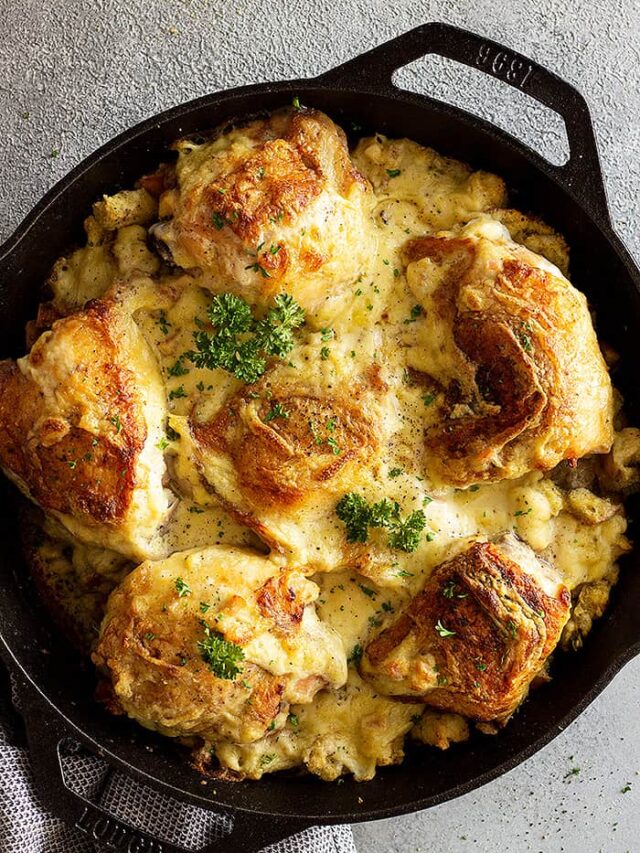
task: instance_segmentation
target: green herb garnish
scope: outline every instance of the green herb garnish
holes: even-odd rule
[[[175,588],[177,592],[179,597],[183,597],[191,594],[192,591],[188,583],[184,581],[181,577],[177,577],[175,581]]]
[[[422,307],[418,303],[411,308],[410,317],[404,320],[404,324],[410,324],[415,322],[423,313]]]
[[[436,631],[441,638],[448,638],[456,635],[457,632],[447,629],[442,623],[439,619],[435,626]]]
[[[210,321],[216,330],[212,333],[202,330],[193,334],[197,349],[183,355],[197,366],[212,369],[221,368],[233,374],[239,379],[252,384],[265,372],[267,356],[285,357],[294,346],[293,331],[304,323],[304,312],[291,296],[283,293],[275,297],[273,306],[262,319],[256,320],[245,300],[231,293],[225,293],[214,297],[208,311]]]
[[[418,547],[420,536],[426,525],[425,513],[420,510],[415,511],[405,518],[400,518],[400,505],[385,498],[376,503],[370,504],[360,495],[352,492],[343,496],[336,506],[336,513],[339,519],[345,523],[348,542],[367,542],[369,527],[385,527],[388,531],[388,543],[390,547],[411,553]]]
[[[285,420],[289,418],[290,414],[280,403],[275,403],[265,417],[263,422],[267,423],[278,418],[285,419]]]
[[[362,647],[358,642],[353,648],[347,660],[348,663],[355,663],[359,662],[362,657],[363,651]]]
[[[178,377],[186,375],[190,372],[188,368],[185,368],[182,362],[184,356],[180,356],[172,366],[168,369],[168,375],[174,377]]]
[[[241,647],[224,639],[222,635],[212,630],[203,619],[202,623],[205,635],[204,640],[198,641],[197,645],[202,657],[216,677],[228,680],[234,679],[244,668],[238,663],[246,658]]]

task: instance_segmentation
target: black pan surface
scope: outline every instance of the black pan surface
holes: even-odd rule
[[[640,388],[633,373],[640,360],[640,273],[611,227],[590,118],[584,100],[572,87],[531,61],[495,43],[443,24],[426,24],[316,79],[250,86],[207,96],[147,120],[101,148],[53,188],[0,251],[0,358],[23,353],[23,326],[34,313],[40,288],[56,258],[82,237],[82,221],[95,198],[128,186],[167,157],[167,146],[180,136],[206,131],[225,121],[279,107],[299,96],[303,103],[325,111],[355,136],[374,129],[393,136],[406,136],[506,178],[513,206],[539,214],[566,236],[571,247],[572,281],[587,294],[596,312],[599,335],[621,353],[621,368],[614,380],[624,394],[631,419],[640,423]],[[307,776],[269,776],[257,783],[207,782],[187,765],[184,754],[166,739],[157,737],[128,720],[107,716],[92,699],[95,676],[78,662],[76,653],[57,635],[34,593],[16,539],[16,492],[8,484],[0,490],[3,554],[0,563],[0,653],[18,679],[36,778],[45,805],[111,850],[180,851],[110,817],[63,786],[58,753],[59,741],[69,734],[125,771],[189,803],[235,814],[234,833],[202,850],[251,851],[312,824],[360,821],[393,816],[429,807],[467,792],[514,767],[557,735],[593,700],[623,665],[640,651],[640,622],[635,614],[640,595],[640,551],[629,555],[605,616],[597,622],[579,654],[556,656],[552,683],[533,693],[499,737],[476,737],[445,752],[415,747],[400,766],[380,769],[373,782],[328,784]],[[569,163],[554,167],[507,134],[484,121],[432,99],[396,89],[391,80],[393,71],[426,53],[437,53],[479,68],[547,104],[564,117],[571,150]],[[640,504],[629,502],[632,539]]]

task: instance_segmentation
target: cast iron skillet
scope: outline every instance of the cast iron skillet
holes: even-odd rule
[[[129,186],[166,156],[167,145],[180,136],[206,130],[226,120],[290,103],[294,95],[329,114],[346,127],[352,122],[395,136],[406,136],[507,178],[514,206],[536,212],[565,234],[572,248],[573,280],[589,297],[598,314],[599,333],[621,353],[623,369],[616,377],[634,422],[640,422],[640,390],[633,380],[633,367],[640,362],[640,273],[612,229],[589,112],[581,95],[564,81],[525,57],[471,33],[438,23],[423,25],[315,79],[262,84],[206,96],[147,120],[108,143],[56,184],[0,251],[0,338],[3,357],[21,353],[24,322],[33,314],[39,288],[54,260],[81,236],[81,223],[92,202],[103,193]],[[92,701],[93,676],[77,662],[77,655],[56,635],[34,597],[16,541],[15,493],[6,488],[0,521],[4,554],[0,564],[0,653],[18,680],[35,776],[44,805],[110,849],[175,853],[181,850],[115,819],[65,787],[59,756],[60,741],[70,735],[117,767],[186,802],[231,814],[235,819],[232,834],[201,849],[205,851],[252,851],[313,824],[363,821],[416,811],[465,793],[514,767],[560,733],[598,694],[625,663],[640,652],[640,620],[636,617],[640,593],[639,552],[629,557],[607,613],[595,626],[579,654],[557,656],[553,682],[533,694],[499,737],[479,737],[445,752],[414,748],[401,766],[381,769],[371,783],[326,784],[312,777],[268,777],[258,783],[203,782],[172,744],[126,720],[109,716]],[[565,121],[571,156],[565,166],[553,166],[503,131],[460,110],[393,86],[393,71],[430,52],[440,54],[479,69],[519,89],[555,110]],[[639,515],[632,503],[630,517]]]

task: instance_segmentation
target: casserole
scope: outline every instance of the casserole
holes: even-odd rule
[[[350,120],[397,136],[404,135],[483,168],[501,172],[517,195],[518,206],[541,214],[566,235],[573,248],[574,279],[596,307],[601,331],[622,356],[622,365],[634,364],[634,319],[639,318],[638,273],[611,229],[588,112],[580,96],[555,76],[499,46],[442,25],[426,25],[315,80],[251,87],[205,98],[148,121],[112,142],[84,163],[48,195],[3,249],[0,267],[4,356],[19,350],[19,330],[36,301],[36,284],[45,278],[51,263],[79,233],[82,212],[102,193],[129,185],[139,173],[152,169],[171,139],[211,127],[231,117],[278,107],[297,95],[347,125]],[[420,774],[418,752],[401,767],[382,771],[374,782],[359,787],[348,781],[339,788],[326,788],[311,780],[270,779],[250,788],[220,781],[203,788],[196,773],[188,775],[179,759],[150,735],[139,733],[131,743],[129,724],[97,715],[90,698],[90,681],[76,702],[80,674],[68,665],[63,642],[49,637],[46,623],[24,581],[12,573],[21,563],[12,549],[11,511],[5,513],[5,540],[9,545],[3,565],[2,636],[6,659],[26,683],[23,698],[36,773],[42,780],[48,806],[64,816],[117,849],[127,849],[117,821],[107,825],[101,812],[50,781],[60,775],[57,746],[63,734],[71,734],[118,765],[188,801],[217,810],[233,809],[253,815],[236,821],[233,834],[217,845],[218,849],[259,846],[314,823],[385,817],[425,807],[462,793],[513,766],[556,734],[600,691],[620,665],[638,651],[640,637],[633,623],[632,597],[640,590],[633,571],[624,572],[609,610],[588,639],[577,665],[558,659],[554,684],[528,702],[501,740],[472,742],[446,757],[430,756],[430,774]],[[544,102],[565,116],[572,157],[564,167],[553,167],[486,123],[422,97],[397,91],[391,82],[392,70],[430,51],[482,68]],[[631,380],[622,374],[617,377],[632,416],[637,405]],[[7,491],[8,509],[14,497]],[[626,326],[615,321],[624,315]]]

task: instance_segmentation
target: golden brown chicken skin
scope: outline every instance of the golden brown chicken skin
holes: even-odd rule
[[[439,422],[428,429],[426,437],[426,467],[435,480],[459,486],[487,480],[517,477],[531,469],[550,469],[564,459],[577,459],[589,453],[606,453],[612,442],[613,401],[611,383],[597,341],[584,295],[575,290],[556,268],[524,247],[513,244],[497,222],[468,225],[459,235],[437,235],[416,239],[407,246],[409,284],[423,311],[423,346],[432,350],[432,379],[441,390]]]
[[[169,217],[153,229],[156,239],[166,246],[175,263],[185,268],[198,268],[204,273],[203,284],[215,290],[230,288],[249,299],[265,298],[286,288],[306,309],[321,301],[342,283],[354,281],[367,257],[363,234],[369,221],[372,198],[371,188],[350,161],[344,133],[323,113],[310,109],[288,109],[221,134],[213,142],[197,145],[187,142],[178,144],[179,158],[176,168],[177,186],[164,195],[160,204],[161,215]]]
[[[525,697],[532,680],[539,674],[558,641],[570,613],[570,595],[553,569],[540,563],[530,549],[510,534],[497,543],[475,543],[462,553],[439,566],[399,618],[370,642],[362,659],[361,672],[383,694],[416,699],[441,710],[454,712],[479,721],[504,722],[510,717]]]
[[[189,418],[189,440],[183,447],[192,449],[191,464],[208,490],[237,519],[254,530],[271,548],[285,555],[294,564],[329,568],[342,558],[345,542],[335,516],[335,505],[341,496],[378,464],[382,443],[381,403],[385,398],[386,387],[375,368],[360,373],[356,368],[349,378],[336,378],[330,369],[316,368],[315,375],[306,377],[285,365],[268,371],[260,381],[234,393],[212,412],[206,404],[194,407]]]
[[[109,599],[99,641],[93,658],[111,684],[111,708],[128,714],[146,726],[172,736],[199,736],[206,739],[225,738],[247,744],[284,725],[290,702],[309,703],[317,691],[327,685],[338,687],[346,681],[347,665],[339,635],[318,620],[313,604],[319,589],[296,570],[280,569],[275,563],[247,549],[220,546],[174,554],[166,560],[144,563],[128,576]]]
[[[192,433],[203,448],[228,455],[236,471],[241,491],[256,504],[276,504],[281,507],[294,506],[314,491],[323,488],[350,462],[360,457],[375,446],[374,427],[359,407],[357,398],[342,392],[329,396],[314,395],[308,386],[278,388],[268,398],[256,396],[265,385],[260,385],[248,391],[241,391],[209,422],[199,423],[195,416],[191,422]],[[284,413],[274,417],[273,412]]]
[[[26,358],[0,362],[0,464],[25,493],[81,540],[99,544],[136,559],[161,552],[156,535],[168,509],[168,496],[161,482],[165,468],[163,458],[156,445],[161,433],[165,408],[164,390],[157,366],[129,313],[125,300],[116,294],[110,298],[91,302],[85,310],[55,322],[51,330],[41,335]]]

